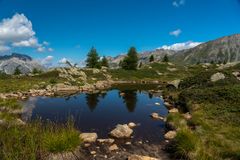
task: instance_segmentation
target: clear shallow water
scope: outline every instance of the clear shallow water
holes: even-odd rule
[[[110,131],[118,124],[123,124],[133,122],[141,125],[134,129],[134,133],[133,135],[135,140],[140,140],[152,142],[158,142],[163,140],[164,128],[164,122],[151,119],[150,114],[156,112],[163,116],[167,114],[168,110],[164,107],[162,99],[154,96],[145,91],[128,90],[122,91],[126,94],[121,97],[120,91],[116,89],[109,91],[105,93],[95,94],[85,94],[83,93],[69,97],[33,97],[28,100],[24,103],[26,112],[23,117],[26,120],[33,120],[39,118],[43,120],[50,120],[59,123],[65,123],[69,119],[69,115],[73,117],[75,122],[75,126],[82,132],[97,132],[99,138],[107,138]],[[160,103],[160,106],[155,105],[156,102]]]

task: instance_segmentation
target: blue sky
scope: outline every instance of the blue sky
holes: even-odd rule
[[[30,0],[0,0],[0,48],[1,54],[6,54],[12,52],[18,52],[27,54],[39,59],[43,59],[47,57],[55,63],[61,59],[66,58],[75,62],[79,62],[84,60],[88,51],[92,46],[96,47],[100,55],[113,56],[126,52],[130,46],[135,46],[139,51],[152,50],[165,45],[169,45],[182,42],[205,42],[222,36],[240,33],[240,4],[239,0]],[[18,31],[15,36],[13,32],[5,33],[1,32],[1,27],[6,29],[9,25],[3,25],[5,21],[9,21],[10,27]],[[25,24],[24,35],[21,31],[21,25]]]

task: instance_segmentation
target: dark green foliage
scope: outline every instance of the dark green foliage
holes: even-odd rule
[[[122,67],[123,63],[122,59],[121,61],[120,59],[119,66],[120,67]]]
[[[121,65],[123,69],[128,70],[135,70],[137,69],[138,61],[138,55],[136,50],[135,47],[131,47],[129,50],[127,55],[124,59]]]
[[[34,68],[32,72],[32,74],[38,74],[42,73],[42,71],[37,69],[38,68]]]
[[[104,56],[101,61],[101,66],[108,67],[109,67],[109,64],[107,58]]]
[[[20,75],[21,73],[20,69],[18,68],[20,67],[16,67],[14,73],[14,75]]]
[[[53,78],[49,80],[49,83],[52,84],[56,84],[57,82],[55,78]]]
[[[226,71],[221,72],[227,77],[223,80],[220,80],[216,82],[211,82],[211,76],[217,72],[214,70],[211,70],[207,71],[198,73],[194,76],[188,77],[184,79],[180,82],[179,86],[181,89],[192,88],[201,88],[205,87],[220,86],[231,84],[236,84],[240,82],[231,74]]]
[[[142,62],[140,62],[139,67],[140,69],[142,66]]]
[[[5,79],[10,77],[10,76],[3,72],[0,72],[0,79]]]
[[[151,55],[149,59],[149,62],[153,62],[154,60],[154,55]]]
[[[100,68],[99,58],[100,60],[100,58],[98,54],[96,49],[93,47],[92,47],[87,56],[86,64],[87,62],[86,66],[90,68]]]
[[[162,62],[169,62],[169,59],[167,55],[164,55],[163,60],[162,58]]]

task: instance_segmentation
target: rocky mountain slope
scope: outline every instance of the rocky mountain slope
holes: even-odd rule
[[[240,61],[240,34],[237,34],[233,35],[224,37],[204,43],[193,48],[186,50],[180,51],[172,56],[172,60],[176,62],[181,62],[185,64],[192,64],[200,62],[201,63],[207,63],[212,62],[219,63],[219,62],[223,63]]]
[[[15,53],[11,54],[13,55],[8,55],[0,56],[0,72],[3,72],[7,74],[13,74],[16,68],[18,68],[21,72],[22,74],[26,74],[32,72],[34,68],[38,69],[39,70],[45,70],[45,69],[41,64],[34,60],[29,56],[21,54]]]
[[[158,49],[151,51],[143,52],[139,54],[139,62],[141,62],[144,64],[149,63],[149,57],[154,54],[155,61],[160,61],[163,57],[164,55],[168,55],[171,60],[172,61],[178,63],[186,64],[205,63],[215,62],[216,63],[233,62],[240,61],[240,34],[237,34],[233,35],[224,37],[204,43],[201,44],[193,48],[188,49],[184,50],[174,51],[176,50]],[[124,55],[120,55],[116,57],[108,57],[111,66],[113,67],[117,67],[119,63],[126,56]]]

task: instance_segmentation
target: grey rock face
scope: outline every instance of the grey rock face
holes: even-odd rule
[[[214,63],[233,62],[240,61],[240,34],[236,34],[234,35],[228,36],[207,42],[195,47],[187,50],[180,51],[176,54],[170,58],[177,62],[179,61],[186,64],[195,64],[199,62],[201,63],[205,63],[216,62]]]
[[[35,68],[39,70],[45,71],[46,69],[41,64],[36,61],[35,61],[30,57],[26,55],[18,54],[15,53],[11,55],[0,56],[0,72],[3,72],[7,74],[14,74],[15,69],[18,68],[22,74],[27,74],[32,72],[34,68]]]

